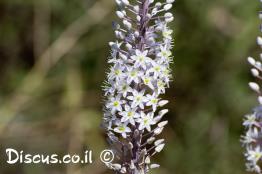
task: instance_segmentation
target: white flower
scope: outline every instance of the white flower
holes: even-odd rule
[[[114,86],[110,86],[106,84],[104,88],[105,94],[105,96],[109,95],[115,92],[116,88]]]
[[[133,91],[131,87],[128,85],[124,83],[120,84],[116,83],[115,86],[115,87],[118,91],[118,94],[122,94],[124,98],[125,97],[126,97],[128,93]]]
[[[156,79],[160,76],[161,76],[162,72],[164,68],[163,66],[155,62],[154,61],[152,68],[151,68],[147,71],[147,75],[148,74],[152,73],[153,74],[153,78]]]
[[[163,37],[170,40],[172,39],[172,36],[173,30],[169,29],[166,27],[165,26],[162,32]]]
[[[128,99],[132,102],[131,107],[133,108],[138,106],[142,109],[144,109],[144,104],[146,101],[146,97],[144,95],[145,91],[144,90],[140,92],[138,92],[135,90],[133,90],[132,95],[127,97],[127,99]]]
[[[159,99],[154,95],[156,94],[150,95],[149,94],[146,96],[148,101],[147,100],[146,106],[152,106],[154,112],[155,111],[156,111],[158,104]]]
[[[141,118],[137,119],[137,121],[139,124],[139,130],[143,130],[145,128],[149,131],[151,131],[151,125],[154,125],[155,123],[153,118],[153,114],[151,113],[146,114],[143,112],[139,113],[141,114]]]
[[[262,173],[261,172],[261,171],[260,167],[256,164],[251,162],[252,163],[246,163],[246,165],[247,171],[252,172]]]
[[[165,84],[162,80],[158,80],[157,83],[157,93],[160,94],[165,93]]]
[[[170,50],[165,47],[161,45],[160,48],[160,52],[156,55],[161,58],[168,59],[172,54]]]
[[[256,149],[250,149],[248,150],[246,156],[247,154],[247,160],[252,162],[253,163],[257,163],[257,161],[261,159],[262,155],[262,151],[261,151],[259,146],[258,146],[256,147],[254,148]]]
[[[256,122],[256,118],[255,114],[249,114],[251,115],[246,115],[243,123],[244,126],[250,127],[254,125],[259,125],[257,121]]]
[[[126,109],[118,114],[122,115],[121,122],[130,123],[133,125],[135,125],[135,119],[140,117],[138,113],[137,114],[136,109],[131,109],[129,105],[126,104],[124,108]]]
[[[149,88],[154,89],[153,82],[153,78],[147,75],[148,76],[142,76],[142,77],[144,84],[148,86]]]
[[[144,69],[146,69],[146,65],[152,61],[152,59],[148,57],[147,56],[148,52],[147,50],[142,52],[141,51],[136,49],[135,51],[135,55],[131,56],[131,60],[132,59],[135,61],[134,66],[135,68],[142,67]]]
[[[140,79],[143,73],[137,69],[134,69],[130,67],[128,69],[128,74],[127,83],[129,84],[133,81],[138,84],[140,81]]]
[[[121,134],[123,137],[124,138],[128,137],[127,136],[127,133],[130,133],[131,131],[132,130],[128,127],[127,126],[126,124],[119,124],[115,129],[114,127],[114,131]]]
[[[240,136],[242,137],[241,142],[245,145],[250,145],[248,144],[256,142],[256,140],[258,137],[258,132],[257,128],[252,128],[254,129],[248,129],[248,131],[247,131],[245,136]]]
[[[115,79],[120,80],[123,76],[123,67],[122,67],[118,65],[117,65],[113,67],[111,67],[110,72],[108,75],[108,79],[110,80],[114,80]]]
[[[166,83],[168,85],[170,81],[171,71],[169,68],[164,67],[162,71],[161,78],[163,79],[164,83]]]
[[[122,107],[121,105],[125,102],[119,98],[122,98],[119,96],[115,97],[117,98],[111,97],[109,103],[107,104],[106,105],[107,108],[110,109],[112,114],[115,114],[117,110],[118,111],[122,111]]]
[[[121,42],[115,41],[117,42],[109,42],[109,44],[113,50],[117,50],[120,49],[120,48],[122,44],[122,42]]]

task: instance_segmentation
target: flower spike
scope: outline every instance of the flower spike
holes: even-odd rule
[[[113,27],[115,31],[116,41],[108,43],[111,48],[111,55],[108,61],[111,65],[104,88],[105,94],[105,102],[103,124],[108,136],[108,140],[118,160],[117,162],[111,163],[106,163],[108,167],[114,170],[118,173],[137,174],[146,174],[151,169],[160,167],[152,163],[151,157],[160,152],[165,146],[164,139],[157,140],[157,136],[161,133],[168,122],[161,120],[169,110],[160,108],[167,104],[168,100],[162,100],[161,96],[169,86],[171,79],[171,70],[170,65],[173,59],[171,49],[173,48],[172,31],[167,25],[174,20],[172,13],[168,12],[172,7],[175,0],[167,0],[161,3],[154,0],[115,0],[118,7],[115,15],[119,18],[119,23],[113,23]]]
[[[241,136],[241,141],[246,150],[244,154],[246,158],[246,165],[247,171],[259,173],[261,173],[262,155],[262,102],[262,98],[261,89],[258,83],[256,82],[251,82],[247,85],[256,93],[257,93],[258,97],[259,106],[258,106],[254,108],[252,113],[245,116],[244,119],[243,125],[245,128],[245,134]],[[258,80],[262,80],[262,75],[261,77],[262,69],[262,65],[260,61],[258,61],[251,57],[247,58],[248,63],[252,66],[251,70],[251,74]],[[261,48],[262,44],[262,39],[261,37],[257,37],[257,43]],[[259,13],[259,17],[261,18],[261,13]]]

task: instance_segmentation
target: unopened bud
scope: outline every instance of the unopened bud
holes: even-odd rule
[[[250,82],[249,85],[250,88],[256,92],[260,93],[260,88],[258,84],[254,82]]]

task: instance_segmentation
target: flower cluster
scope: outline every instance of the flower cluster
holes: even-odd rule
[[[246,165],[248,171],[253,172],[261,173],[260,163],[262,159],[262,149],[261,145],[262,141],[262,106],[257,106],[259,107],[254,108],[252,114],[246,115],[243,124],[245,126],[246,130],[245,135],[241,136],[241,141],[245,147],[246,149],[245,156],[247,160]]]
[[[127,0],[115,0],[118,7],[116,13],[122,23],[112,23],[115,30],[116,41],[109,43],[111,50],[111,56],[108,61],[111,65],[104,88],[106,98],[104,112],[104,126],[108,135],[108,140],[119,160],[119,163],[111,163],[106,165],[118,173],[143,174],[148,172],[150,168],[155,168],[160,166],[157,164],[151,164],[151,157],[162,150],[165,145],[163,139],[157,140],[156,136],[160,134],[168,121],[161,121],[163,117],[168,111],[167,109],[159,109],[169,102],[160,98],[160,95],[164,93],[170,82],[171,76],[170,63],[172,63],[172,35],[173,31],[166,25],[174,19],[173,15],[169,11],[172,7],[172,3],[176,0],[167,0],[161,3],[153,0],[134,0],[134,2]]]
[[[241,137],[241,141],[243,145],[246,149],[245,156],[247,161],[246,163],[246,167],[248,171],[252,172],[261,173],[262,151],[262,95],[259,84],[255,82],[250,82],[249,85],[250,88],[257,93],[258,97],[259,106],[254,108],[252,114],[246,115],[244,119],[243,125],[244,125],[246,132],[244,133],[246,134]],[[252,66],[251,71],[252,75],[258,79],[258,80],[262,80],[262,75],[261,77],[262,69],[262,65],[260,61],[258,61],[251,57],[249,57],[248,60],[249,64]],[[262,47],[262,39],[261,37],[257,37],[257,42],[260,47]],[[260,57],[262,61],[262,53]],[[262,18],[262,15],[260,15],[260,18]]]

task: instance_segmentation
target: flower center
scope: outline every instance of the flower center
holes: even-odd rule
[[[127,86],[125,85],[121,88],[125,91],[127,90]]]
[[[136,101],[139,101],[137,102],[141,101],[142,97],[141,96],[137,96],[136,99]]]
[[[119,106],[119,102],[117,101],[116,101],[112,104],[116,107]]]
[[[150,80],[147,78],[145,80],[144,78],[144,83],[147,84],[148,84]]]
[[[163,36],[166,38],[170,37],[170,36],[172,33],[172,31],[166,30],[167,31],[163,31]]]
[[[157,99],[153,99],[150,101],[154,104],[158,103],[157,102]]]
[[[115,75],[120,75],[120,70],[115,70]]]
[[[144,60],[144,56],[138,56],[138,61],[143,62]]]
[[[125,127],[124,126],[120,126],[118,129],[120,130],[118,131],[124,132],[125,131]]]
[[[130,75],[133,77],[134,77],[138,74],[137,73],[136,71],[132,71]]]
[[[158,66],[157,66],[153,69],[155,69],[155,71],[159,72],[160,71],[160,67]]]
[[[256,160],[259,160],[261,158],[262,154],[257,152],[256,151],[255,155],[254,155]]]
[[[168,51],[162,51],[162,56],[165,57],[169,57],[170,56],[170,52]]]
[[[127,116],[130,118],[134,117],[133,116],[133,112],[128,112]]]

